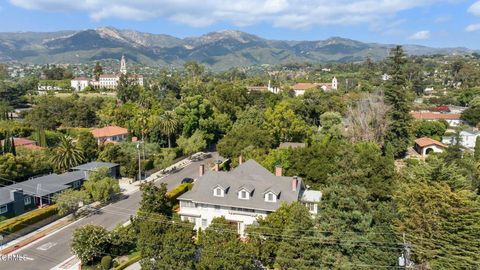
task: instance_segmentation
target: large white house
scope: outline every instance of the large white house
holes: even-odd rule
[[[195,229],[208,227],[214,218],[223,216],[229,221],[237,226],[238,233],[243,236],[246,225],[254,224],[258,217],[265,216],[275,211],[284,203],[290,203],[299,201],[305,204],[313,215],[317,214],[318,208],[322,195],[321,191],[309,190],[300,177],[283,177],[281,168],[276,168],[275,175],[270,172],[253,160],[249,160],[229,172],[217,171],[208,171],[204,174],[203,164],[200,168],[200,177],[195,183],[192,189],[179,197],[180,205],[179,213],[182,220],[189,221],[195,224]]]
[[[142,86],[144,86],[143,75],[135,74],[127,74],[127,70],[125,57],[122,55],[120,62],[120,66],[119,73],[115,74],[101,74],[97,81],[94,77],[94,79],[90,79],[83,77],[78,77],[71,80],[71,87],[76,91],[81,91],[85,89],[89,85],[96,89],[114,89],[117,87],[120,80],[120,76],[123,75],[127,76],[128,80],[133,83]]]

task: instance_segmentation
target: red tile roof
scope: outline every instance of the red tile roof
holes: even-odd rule
[[[426,112],[412,112],[410,113],[414,119],[433,120],[439,120],[443,119],[448,120],[459,120],[461,116],[461,114],[442,113]]]
[[[423,148],[424,147],[431,145],[436,145],[444,148],[448,147],[446,145],[440,142],[427,137],[421,137],[423,138],[416,139],[415,142],[418,146]]]
[[[310,89],[315,88],[319,85],[312,83],[297,83],[291,87],[293,88],[291,89],[298,90],[306,90]]]
[[[32,145],[36,145],[36,143],[35,141],[24,138],[14,138],[14,142],[15,146],[19,146]],[[4,140],[1,140],[2,144],[4,143]]]
[[[128,130],[125,128],[120,127],[116,126],[106,126],[108,127],[100,128],[99,128],[91,130],[91,132],[95,138],[99,138],[116,136],[121,135],[128,134]]]

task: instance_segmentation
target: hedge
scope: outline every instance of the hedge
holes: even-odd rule
[[[30,225],[32,225],[38,222],[54,215],[58,213],[57,205],[52,205],[46,207],[33,210],[16,217],[8,219],[4,221],[0,222],[0,234],[9,234],[14,233]]]
[[[172,201],[175,201],[178,197],[186,192],[192,188],[192,184],[190,183],[184,183],[177,186],[166,194]]]
[[[122,263],[113,269],[118,270],[122,270],[135,263],[139,261],[141,258],[140,254],[135,254],[137,255],[133,256],[128,260]]]

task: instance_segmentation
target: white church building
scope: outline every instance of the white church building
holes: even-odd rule
[[[101,74],[99,77],[98,82],[95,78],[91,79],[84,77],[78,77],[71,80],[71,87],[76,91],[80,91],[84,90],[87,86],[91,86],[95,89],[116,89],[120,80],[120,76],[124,75],[133,83],[143,86],[144,82],[143,79],[143,75],[133,74],[128,74],[127,69],[125,57],[122,55],[120,62],[120,68],[119,73],[115,74]]]

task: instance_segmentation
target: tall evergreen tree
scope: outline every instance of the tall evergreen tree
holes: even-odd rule
[[[401,46],[397,46],[391,50],[388,61],[390,78],[386,84],[385,98],[391,109],[388,115],[390,120],[390,125],[386,134],[385,142],[392,147],[393,151],[395,157],[403,157],[411,143],[412,138],[411,129],[412,118],[410,114],[410,106],[409,91],[405,69],[407,62],[406,56]]]
[[[95,80],[98,81],[100,76],[103,72],[103,69],[99,62],[96,62],[94,69]]]
[[[476,139],[475,144],[474,153],[474,157],[477,162],[480,161],[480,137],[479,135]]]

